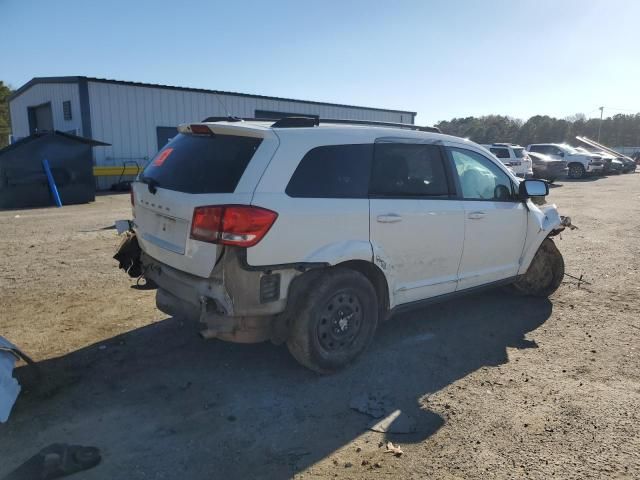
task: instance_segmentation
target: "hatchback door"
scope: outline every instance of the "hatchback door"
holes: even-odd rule
[[[457,272],[462,252],[464,233],[464,214],[462,202],[450,196],[453,190],[452,175],[439,146],[427,144],[390,142],[376,142],[370,190],[370,235],[375,262],[385,273],[389,282],[393,304],[402,304],[452,292],[456,289]]]
[[[516,276],[518,271],[526,237],[527,210],[523,202],[518,200],[515,194],[515,188],[509,176],[488,158],[478,153],[467,149],[451,147],[447,149],[454,165],[464,205],[465,219],[464,247],[459,271],[458,290],[479,286]]]
[[[202,277],[208,277],[212,271],[221,250],[217,244],[193,239],[190,234],[194,210],[201,206],[238,204],[249,205],[257,181],[277,147],[277,139],[265,138],[265,133],[247,128],[209,127],[201,125],[200,133],[196,134],[184,130],[162,149],[144,170],[132,187],[134,207],[134,228],[143,251],[159,261],[178,269]]]

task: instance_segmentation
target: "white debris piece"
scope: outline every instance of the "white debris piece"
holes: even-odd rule
[[[21,389],[19,384],[12,374],[15,364],[18,359],[13,351],[16,347],[3,337],[0,337],[0,423],[6,422],[13,406]]]

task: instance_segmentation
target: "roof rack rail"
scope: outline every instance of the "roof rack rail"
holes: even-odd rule
[[[272,124],[272,128],[290,128],[311,127],[318,126],[320,122],[319,118],[315,117],[295,116],[287,116],[289,117],[284,117],[276,121]]]
[[[320,118],[315,117],[295,116],[284,117],[276,120],[272,118],[242,118],[231,116],[223,117],[214,116],[205,118],[202,122],[222,122],[224,121],[231,122],[252,121],[273,122],[272,128],[292,128],[313,127],[322,124],[332,124],[363,125],[385,127],[402,128],[417,131],[436,133],[442,133],[438,127],[430,126],[421,126],[413,124],[365,120],[340,119]]]
[[[340,119],[329,119],[321,118],[319,122],[323,123],[364,125],[388,127],[402,128],[420,131],[436,133],[442,133],[439,128],[431,126],[421,126],[413,124],[390,122],[362,120]]]

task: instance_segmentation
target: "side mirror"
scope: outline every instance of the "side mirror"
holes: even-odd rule
[[[549,188],[547,182],[542,180],[534,179],[526,179],[521,181],[519,185],[519,193],[521,198],[524,199],[532,197],[536,197],[545,196],[549,194]]]

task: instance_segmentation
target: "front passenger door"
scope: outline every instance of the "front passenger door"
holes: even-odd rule
[[[491,160],[483,155],[467,149],[450,147],[448,151],[454,164],[465,213],[465,228],[463,253],[458,274],[459,278],[457,291],[487,284],[516,276],[518,271],[526,237],[527,211],[525,204],[518,199],[510,177]]]

